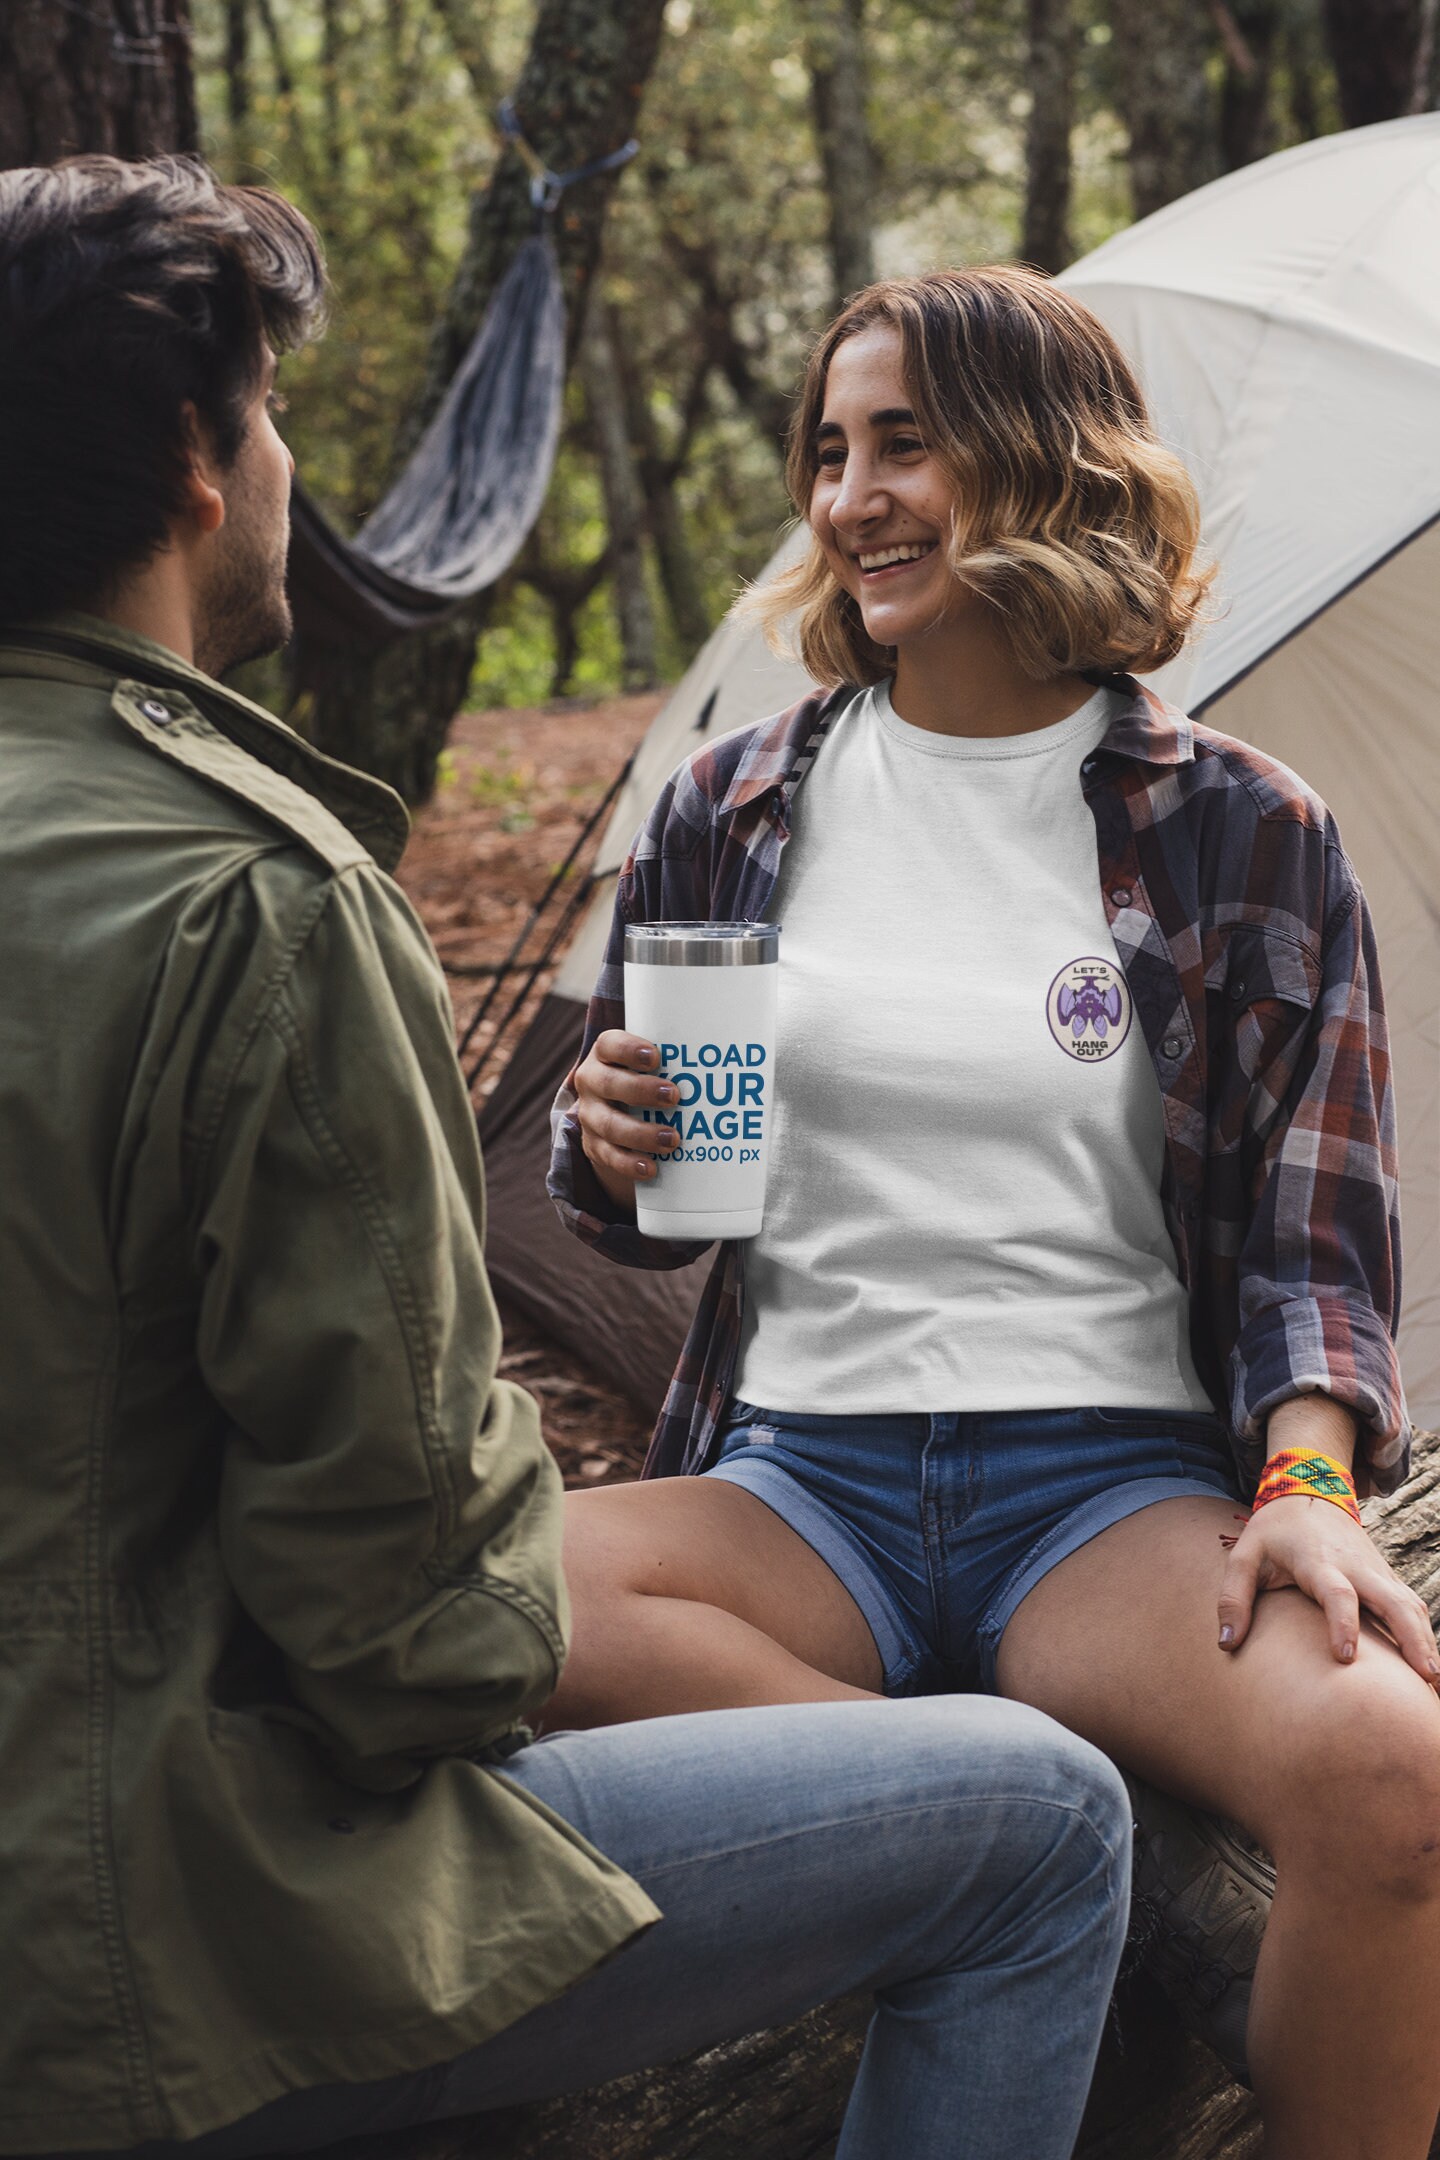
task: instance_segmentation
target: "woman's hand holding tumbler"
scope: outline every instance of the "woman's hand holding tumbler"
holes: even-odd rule
[[[633,1208],[637,1183],[652,1180],[656,1174],[656,1155],[662,1158],[681,1142],[679,1134],[664,1124],[643,1124],[626,1108],[673,1110],[679,1098],[675,1085],[659,1076],[660,1054],[657,1045],[621,1029],[603,1031],[573,1075],[583,1150],[604,1190],[618,1206]]]

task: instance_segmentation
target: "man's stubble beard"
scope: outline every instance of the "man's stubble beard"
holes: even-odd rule
[[[289,529],[288,506],[277,527],[267,519],[263,525],[253,516],[253,507],[241,490],[231,504],[231,545],[214,565],[213,579],[203,597],[195,627],[195,664],[216,679],[243,665],[276,652],[289,642],[294,625],[286,587]]]

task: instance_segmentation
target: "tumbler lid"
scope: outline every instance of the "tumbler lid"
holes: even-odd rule
[[[741,966],[777,961],[780,925],[761,923],[670,922],[626,925],[624,957],[626,963],[679,966]]]

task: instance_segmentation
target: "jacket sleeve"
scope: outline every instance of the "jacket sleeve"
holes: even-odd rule
[[[559,1562],[561,1484],[529,1396],[495,1375],[500,1329],[482,1258],[483,1182],[474,1122],[456,1061],[443,979],[400,893],[370,868],[326,881],[293,954],[275,973],[211,1094],[192,1164],[201,1371],[230,1424],[219,1484],[222,1555],[241,1602],[283,1655],[293,1697],[347,1776],[377,1787],[409,1781],[425,1757],[473,1754],[506,1733],[552,1692],[564,1654],[565,1604]]]
[[[1253,1444],[1263,1442],[1265,1417],[1281,1402],[1312,1390],[1327,1393],[1358,1416],[1356,1477],[1383,1494],[1394,1490],[1409,1472],[1410,1427],[1395,1349],[1401,1281],[1395,1110],[1387,1032],[1372,925],[1359,883],[1335,840],[1329,851],[1333,885],[1321,953],[1321,978],[1312,1010],[1290,1007],[1253,1070],[1248,1123],[1263,1136],[1252,1215],[1239,1259],[1240,1326],[1230,1372],[1234,1429]]]
[[[583,1150],[573,1076],[601,1033],[624,1027],[624,935],[627,922],[678,918],[664,913],[660,892],[663,835],[672,813],[675,780],[671,779],[633,845],[619,877],[603,963],[588,1007],[580,1051],[556,1095],[551,1112],[552,1149],[546,1188],[566,1229],[597,1252],[623,1265],[650,1270],[673,1270],[689,1264],[710,1248],[708,1241],[656,1239],[640,1234],[631,1211],[620,1209],[603,1188]],[[688,910],[688,919],[704,919],[707,909],[698,902]]]

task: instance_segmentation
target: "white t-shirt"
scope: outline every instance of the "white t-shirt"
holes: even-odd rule
[[[1061,723],[1014,737],[948,737],[903,722],[883,685],[857,696],[838,719],[798,793],[770,917],[782,925],[774,1108],[764,1229],[746,1248],[744,1318],[734,1392],[769,1409],[828,1413],[1059,1408],[1101,1403],[1160,1409],[1211,1408],[1189,1354],[1187,1302],[1160,1204],[1164,1122],[1159,1086],[1110,933],[1099,885],[1095,823],[1081,792],[1079,763],[1104,737],[1114,694],[1102,690]]]

